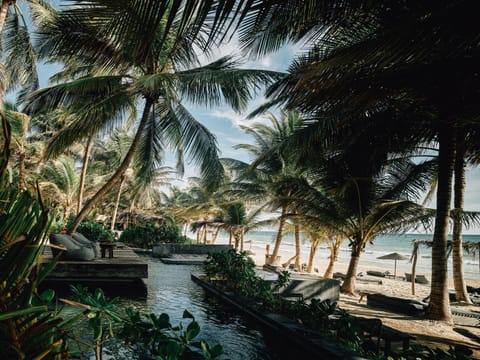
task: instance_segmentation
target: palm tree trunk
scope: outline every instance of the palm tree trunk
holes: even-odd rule
[[[118,191],[116,199],[113,213],[111,222],[110,231],[113,232],[115,227],[116,219],[118,211],[119,203],[120,203],[121,195],[124,183],[126,178],[124,173],[121,177],[121,181],[120,182]]]
[[[464,205],[465,183],[465,144],[463,132],[459,132],[457,137],[454,174],[454,205],[455,211],[453,227],[452,246],[453,279],[456,297],[456,301],[463,301],[468,303],[472,303],[468,294],[464,278],[463,263],[462,229],[462,214]]]
[[[279,250],[283,236],[284,228],[286,220],[286,215],[287,207],[283,205],[280,220],[279,227],[274,247],[273,251],[269,258],[268,264],[274,264],[279,252]]]
[[[351,257],[345,280],[344,281],[341,287],[341,291],[345,293],[353,295],[355,290],[356,281],[356,275],[361,251],[359,245],[353,245],[352,250]]]
[[[438,320],[450,322],[452,321],[450,306],[449,301],[447,275],[447,247],[452,187],[455,145],[454,141],[452,127],[447,124],[441,124],[439,134],[439,167],[438,172],[437,205],[432,250],[432,277],[430,299],[427,311],[428,317],[433,320]]]
[[[221,229],[217,227],[214,232],[212,237],[211,244],[214,244],[218,236],[220,230]]]
[[[150,111],[153,105],[153,101],[150,99],[146,99],[146,101],[141,120],[134,138],[130,147],[123,161],[113,175],[101,189],[91,198],[87,201],[82,209],[78,214],[68,231],[71,235],[77,228],[81,222],[89,212],[94,205],[106,194],[110,191],[121,178],[130,165],[133,159],[142,137],[146,125],[149,119]]]
[[[83,203],[84,188],[85,182],[86,173],[88,165],[93,139],[93,135],[90,135],[88,138],[84,154],[82,166],[79,186],[77,202],[77,214],[79,213],[82,207]]]
[[[333,277],[333,273],[334,265],[336,261],[338,256],[338,252],[340,247],[336,241],[334,240],[333,242],[329,243],[330,254],[329,263],[327,267],[323,276],[325,278],[331,278]]]
[[[240,234],[240,252],[243,252],[244,248],[244,230],[242,226]]]
[[[9,6],[14,5],[16,1],[14,0],[3,0],[1,4],[0,11],[0,35],[3,31],[3,30],[6,18],[8,12]]]
[[[318,241],[312,240],[310,249],[308,262],[306,270],[306,272],[311,273],[313,269],[313,263],[314,259],[319,243]]]
[[[19,173],[18,184],[18,189],[21,190],[25,187],[25,161],[26,155],[23,145],[23,143],[19,149]]]
[[[300,270],[300,259],[301,253],[300,234],[300,227],[299,225],[295,225],[294,229],[295,237],[295,253],[296,255],[294,267],[295,269]],[[308,271],[311,272],[311,271],[312,270]]]

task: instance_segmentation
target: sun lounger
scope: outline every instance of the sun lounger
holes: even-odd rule
[[[385,277],[389,274],[388,272],[374,271],[366,271],[367,275],[379,277]]]
[[[382,308],[393,312],[402,313],[409,315],[418,316],[424,315],[426,304],[419,301],[413,299],[409,299],[393,297],[377,293],[372,294],[367,294],[367,305],[370,306]]]
[[[415,279],[415,283],[422,284],[429,284],[429,280],[422,274],[416,274]],[[407,282],[411,282],[412,281],[412,277],[411,273],[405,273],[405,279]]]

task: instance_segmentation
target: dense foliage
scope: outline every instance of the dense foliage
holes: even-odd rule
[[[357,352],[370,359],[386,359],[387,355],[375,353],[371,350],[370,343],[363,336],[363,329],[361,321],[357,318],[338,308],[336,303],[332,303],[328,300],[322,301],[313,298],[308,304],[305,300],[293,301],[282,299],[279,295],[279,290],[289,282],[289,272],[279,274],[278,280],[272,285],[258,277],[255,272],[255,264],[245,252],[237,253],[233,249],[225,252],[210,254],[204,266],[205,275],[215,286],[235,292],[239,297],[240,301],[245,301],[254,306],[259,306],[264,310],[278,312],[326,337],[337,340],[344,348]],[[452,347],[448,350],[433,349],[420,345],[415,345],[398,359],[470,359],[471,350],[461,347]]]
[[[144,248],[149,248],[158,243],[182,243],[186,241],[186,237],[181,236],[178,226],[172,218],[166,218],[159,222],[143,221],[138,224],[133,224],[123,231],[120,237],[119,241],[126,243],[135,247]]]
[[[223,353],[223,347],[218,344],[213,347],[203,340],[197,341],[197,337],[200,333],[200,326],[186,309],[182,318],[191,320],[185,329],[182,323],[172,326],[168,314],[164,313],[157,315],[152,313],[148,314],[138,311],[132,308],[123,309],[118,298],[108,299],[100,288],[91,293],[87,288],[80,286],[71,286],[74,301],[63,300],[69,304],[86,309],[82,314],[93,334],[94,348],[98,359],[102,352],[102,348],[111,337],[125,342],[127,348],[131,348],[138,354],[145,358],[164,359],[215,359]],[[88,351],[90,347],[83,345],[83,352]]]
[[[96,222],[88,221],[88,220],[82,222],[77,229],[77,232],[81,233],[87,238],[92,241],[113,241],[115,236],[112,232],[105,228],[102,224]]]

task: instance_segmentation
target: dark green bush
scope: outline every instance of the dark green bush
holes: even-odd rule
[[[154,244],[162,242],[165,243],[182,243],[186,241],[185,237],[181,236],[180,232],[176,224],[172,219],[166,218],[159,223],[147,222],[132,225],[123,231],[120,237],[120,241],[141,248],[151,248]]]
[[[86,220],[82,222],[78,227],[76,231],[82,234],[87,238],[92,241],[114,241],[114,234],[103,226],[102,224]]]

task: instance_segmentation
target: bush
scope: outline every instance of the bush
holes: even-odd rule
[[[180,232],[175,222],[171,218],[166,218],[158,224],[147,221],[141,224],[132,225],[123,231],[120,237],[120,241],[141,248],[151,248],[154,244],[162,242],[167,243],[182,243],[186,241],[185,237],[180,235]]]
[[[92,241],[113,241],[115,237],[113,233],[105,228],[103,225],[95,222],[87,221],[83,221],[78,227],[76,231],[82,234],[87,238]]]

